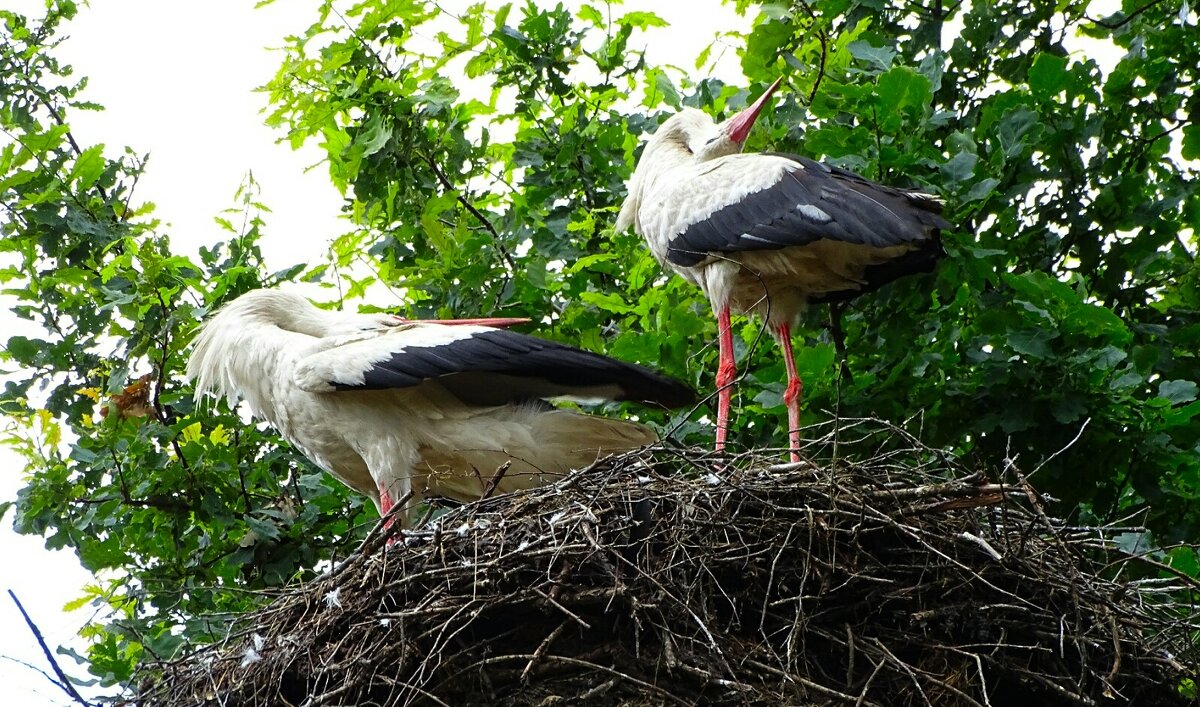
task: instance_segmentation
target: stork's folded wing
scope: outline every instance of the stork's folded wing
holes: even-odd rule
[[[887,248],[905,244],[936,243],[938,230],[951,226],[939,214],[942,205],[929,194],[879,185],[853,173],[799,156],[772,154],[733,155],[696,166],[697,174],[678,187],[694,193],[723,195],[706,209],[680,212],[692,215],[673,227],[667,253],[670,262],[687,268],[708,259],[710,255],[801,246],[825,239],[875,248]]]
[[[588,399],[637,400],[673,408],[691,404],[696,398],[690,387],[639,365],[631,364],[563,344],[510,331],[476,326],[446,326],[430,323],[404,325],[367,339],[360,338],[330,347],[304,358],[296,367],[296,384],[309,392],[408,388],[433,379],[471,404],[500,404],[534,398],[566,397]]]

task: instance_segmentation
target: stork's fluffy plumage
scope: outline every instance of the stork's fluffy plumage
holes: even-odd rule
[[[412,491],[411,507],[428,494],[466,501],[477,499],[499,466],[509,464],[496,492],[539,486],[607,455],[651,443],[656,435],[644,425],[557,409],[542,400],[550,397],[637,400],[669,407],[688,405],[695,396],[686,386],[649,370],[565,345],[487,326],[410,322],[391,316],[324,311],[295,293],[261,289],[244,294],[221,309],[201,328],[187,369],[198,399],[211,392],[233,403],[244,398],[253,414],[269,422],[316,464],[352,488],[372,498],[383,514]]]
[[[942,252],[938,233],[951,225],[940,216],[941,203],[929,194],[879,185],[852,172],[799,156],[780,154],[739,154],[760,111],[778,84],[778,80],[751,106],[720,125],[700,110],[687,108],[666,120],[648,141],[629,184],[628,194],[616,223],[618,230],[634,226],[660,262],[703,289],[719,319],[719,344],[717,448],[722,449],[726,440],[731,388],[736,372],[732,354],[730,312],[760,313],[784,350],[789,379],[785,400],[789,411],[789,441],[793,451],[799,447],[799,399],[802,388],[795,366],[790,333],[808,303],[847,300],[909,273],[929,270]]]

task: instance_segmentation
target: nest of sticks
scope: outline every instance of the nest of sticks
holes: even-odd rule
[[[884,422],[844,420],[805,452],[813,462],[781,464],[757,454],[722,460],[692,451],[657,447],[608,459],[553,486],[488,499],[453,510],[415,530],[401,531],[385,552],[386,533],[378,530],[345,563],[241,619],[228,639],[168,663],[146,665],[136,703],[148,705],[618,705],[1194,705],[1200,659],[1200,586],[1152,558],[1122,552],[1118,540],[1132,528],[1069,526],[1046,515],[1042,499],[1013,465],[992,475],[970,470]]]

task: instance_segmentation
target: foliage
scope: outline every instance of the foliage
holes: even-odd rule
[[[0,402],[21,430],[12,441],[29,460],[29,483],[16,501],[16,528],[74,549],[98,578],[85,597],[112,612],[93,628],[90,667],[106,683],[122,682],[140,660],[209,639],[254,599],[244,592],[311,576],[320,562],[346,552],[375,514],[273,435],[222,406],[195,410],[181,372],[191,331],[213,306],[257,285],[299,279],[340,287],[329,299],[354,301],[384,285],[405,296],[415,314],[526,314],[541,322],[537,333],[655,366],[707,389],[715,367],[714,322],[695,288],[663,274],[634,235],[611,230],[642,135],[684,103],[728,115],[782,73],[789,86],[753,134],[748,149],[800,151],[893,183],[942,193],[958,230],[945,235],[949,256],[934,275],[902,281],[840,310],[812,308],[797,361],[806,383],[806,423],[835,416],[921,417],[922,439],[997,467],[1010,458],[1087,521],[1141,513],[1161,544],[1200,537],[1199,271],[1194,260],[1200,216],[1195,161],[1200,155],[1197,15],[1179,2],[1128,3],[1111,17],[1089,17],[1082,5],[1003,0],[969,6],[852,0],[735,5],[755,18],[748,34],[722,37],[739,50],[746,86],[705,79],[713,52],[706,51],[690,70],[648,64],[640,49],[660,18],[614,5],[478,4],[453,12],[421,0],[324,4],[310,29],[287,40],[284,63],[267,90],[274,106],[268,120],[295,145],[316,140],[326,152],[330,178],[343,192],[352,229],[333,243],[328,263],[269,273],[257,249],[261,225],[252,181],[239,190],[236,211],[245,216],[196,255],[179,253],[135,190],[145,157],[133,150],[77,145],[68,126],[74,111],[89,110],[84,83],[53,58],[59,24],[76,15],[75,3],[57,0],[41,23],[0,10],[0,122],[9,138],[0,153],[5,292],[17,298],[16,313],[46,329],[38,338],[9,337],[2,356],[16,372]],[[743,322],[738,343],[743,380],[735,442],[747,448],[781,444],[783,363],[754,320]],[[710,443],[700,412],[674,419],[636,410],[688,442]],[[1126,52],[1111,70],[1071,47],[1081,36],[1112,43]],[[1164,557],[1195,573],[1195,556],[1178,549]]]

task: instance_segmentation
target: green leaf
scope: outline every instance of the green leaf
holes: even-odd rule
[[[618,23],[640,29],[656,27],[666,27],[670,24],[654,13],[649,11],[635,11],[624,14],[616,20]]]
[[[1069,424],[1084,417],[1087,412],[1087,407],[1086,403],[1081,396],[1073,395],[1070,395],[1057,399],[1051,406],[1051,413],[1057,423],[1064,424]]]
[[[1064,326],[1071,331],[1083,333],[1094,336],[1101,336],[1118,345],[1126,345],[1132,338],[1132,334],[1121,319],[1109,309],[1101,306],[1081,303],[1071,309],[1063,320]]]
[[[17,362],[27,366],[34,366],[39,353],[47,346],[47,342],[33,339],[23,336],[13,336],[8,339],[5,346],[8,354]]]
[[[90,586],[85,589],[85,594],[67,602],[62,608],[62,612],[70,612],[75,611],[97,600],[100,595],[98,588]]]
[[[1004,279],[1006,283],[1020,295],[1029,300],[1035,302],[1073,303],[1078,302],[1079,298],[1069,285],[1041,271],[1034,271],[1016,274],[1007,274]]]
[[[85,464],[90,464],[96,461],[98,457],[96,453],[91,450],[77,444],[72,446],[71,451],[71,458]]]
[[[604,19],[600,12],[594,7],[590,5],[584,4],[580,8],[577,14],[579,18],[596,26],[604,26]]]
[[[1109,345],[1097,350],[1090,360],[1097,369],[1104,370],[1110,370],[1127,358],[1126,352],[1113,346]]]
[[[913,118],[923,116],[927,113],[932,97],[932,87],[928,78],[906,66],[897,66],[880,75],[876,92],[881,128],[888,133],[898,133],[906,123],[914,123]]]
[[[755,25],[746,41],[746,50],[742,56],[742,68],[745,75],[752,80],[764,80],[773,74],[776,60],[785,45],[791,41],[792,27],[787,22],[770,21]]]
[[[1041,100],[1045,100],[1056,95],[1065,89],[1067,80],[1067,74],[1066,70],[1067,58],[1047,53],[1038,53],[1035,58],[1028,72],[1028,81],[1032,94]]]
[[[392,135],[391,126],[384,122],[381,118],[373,117],[364,125],[363,129],[354,141],[355,145],[361,148],[363,157],[377,153],[390,139]]]
[[[278,540],[280,536],[279,526],[273,522],[251,516],[246,516],[244,520],[246,524],[253,533],[260,538],[271,541]]]
[[[1171,567],[1183,573],[1188,576],[1195,577],[1200,576],[1200,555],[1195,547],[1176,547],[1169,550],[1167,554],[1170,559],[1169,563]],[[1193,693],[1193,700],[1195,696]]]
[[[1192,402],[1182,407],[1166,410],[1163,415],[1164,423],[1170,427],[1177,427],[1191,424],[1191,421],[1200,414],[1200,402]]]
[[[103,145],[99,144],[86,149],[77,157],[69,179],[79,190],[85,190],[91,187],[102,173],[106,165],[103,155]]]
[[[1179,379],[1160,382],[1157,397],[1163,398],[1174,404],[1184,403],[1196,400],[1197,396],[1197,385],[1194,381]]]
[[[1037,136],[1039,124],[1037,113],[1026,107],[1022,106],[1006,113],[1000,121],[996,130],[996,136],[1003,154],[1007,159],[1019,156],[1024,150],[1029,141]]]
[[[979,157],[971,152],[962,151],[957,153],[948,161],[941,166],[941,172],[945,176],[947,184],[953,185],[966,181],[972,177]]]
[[[853,57],[869,64],[878,71],[882,72],[890,69],[897,52],[889,47],[875,47],[865,40],[858,40],[848,44],[847,48]]]
[[[1181,143],[1181,155],[1184,159],[1191,160],[1195,160],[1200,159],[1200,124],[1193,123],[1183,128],[1183,137]]]
[[[603,310],[620,314],[626,314],[635,311],[635,307],[628,304],[617,294],[588,291],[580,293],[580,299],[584,302],[597,307]]]
[[[985,199],[995,192],[995,188],[999,183],[999,179],[989,177],[976,182],[963,198],[964,203],[968,203]]]
[[[1035,358],[1047,358],[1053,353],[1049,343],[1059,336],[1054,332],[1041,329],[1031,329],[1027,328],[1009,332],[1006,339],[1009,346],[1018,353]]]
[[[666,73],[660,71],[655,74],[654,79],[654,87],[657,93],[661,96],[661,100],[673,108],[679,108],[681,105],[681,100],[674,84]]]
[[[797,370],[803,380],[808,381],[829,379],[833,372],[836,353],[834,346],[826,344],[804,346],[795,351]]]

